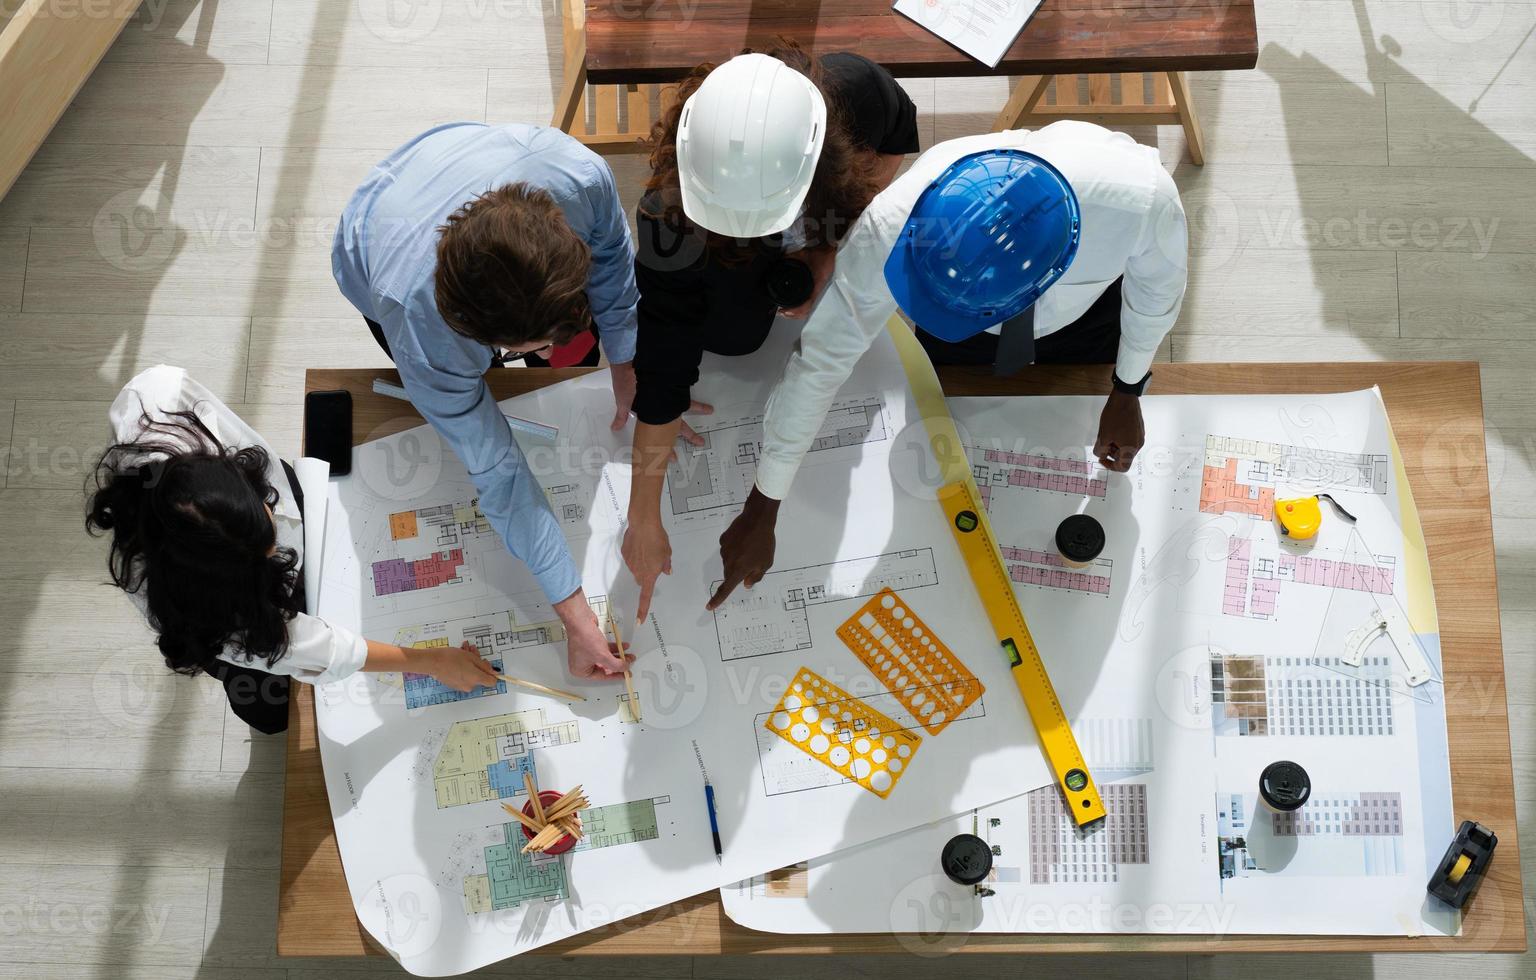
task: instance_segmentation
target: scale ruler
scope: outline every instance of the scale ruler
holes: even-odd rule
[[[1016,599],[984,509],[980,505],[970,465],[931,363],[909,327],[895,316],[887,327],[902,361],[934,455],[942,474],[938,497],[995,634],[1010,664],[1010,671],[1029,714],[1042,749],[1076,824],[1081,827],[1106,817],[1106,811]]]

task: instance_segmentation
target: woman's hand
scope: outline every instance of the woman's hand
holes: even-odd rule
[[[626,565],[641,588],[635,622],[645,623],[657,579],[662,574],[671,574],[671,551],[669,538],[659,519],[649,519],[630,523],[624,535],[621,552]]]
[[[496,669],[481,656],[478,650],[472,643],[465,641],[459,648],[429,648],[431,659],[426,672],[440,683],[459,692],[468,692],[480,687],[495,687],[498,680]]]

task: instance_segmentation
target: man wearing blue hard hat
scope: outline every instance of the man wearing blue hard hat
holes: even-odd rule
[[[1178,317],[1187,281],[1187,230],[1179,193],[1154,149],[1090,123],[1063,120],[1039,130],[984,134],[937,144],[869,204],[839,249],[834,275],[809,318],[768,405],[755,486],[742,512],[720,539],[725,578],[708,605],[715,608],[740,584],[753,585],[772,565],[778,508],[838,389],[898,307],[916,325],[918,337],[936,364],[989,364],[1006,375],[1029,363],[1111,363],[1116,365],[1093,452],[1107,469],[1128,471],[1145,438],[1140,401],[1158,347]]]

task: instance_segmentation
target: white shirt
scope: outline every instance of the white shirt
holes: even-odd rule
[[[1187,230],[1178,190],[1153,148],[1138,145],[1129,137],[1083,121],[1059,121],[1039,130],[982,134],[941,143],[920,156],[909,170],[876,197],[854,225],[837,254],[835,274],[802,330],[801,339],[767,405],[763,454],[756,475],[757,488],[769,498],[782,499],[842,383],[898,308],[883,276],[886,260],[921,193],[957,158],[986,149],[1017,148],[1038,155],[1059,168],[1078,196],[1081,214],[1081,245],[1065,275],[1036,301],[1034,331],[1038,339],[1073,323],[1122,275],[1121,335],[1116,365],[1117,376],[1134,383],[1147,375],[1159,345],[1178,317],[1187,280]]]
[[[108,410],[114,442],[125,443],[137,441],[143,433],[143,416],[160,421],[177,412],[193,411],[226,448],[260,447],[267,452],[269,462],[265,476],[279,496],[273,511],[278,547],[293,549],[301,564],[303,559],[303,520],[280,459],[260,435],[182,368],[160,365],[143,372],[127,383]],[[301,612],[288,622],[288,647],[284,655],[268,668],[264,659],[242,659],[227,647],[218,658],[233,664],[290,676],[309,683],[325,683],[343,678],[362,668],[368,654],[364,638]],[[127,595],[147,619],[147,596],[143,589]],[[125,466],[137,466],[164,454],[150,453],[122,459]]]

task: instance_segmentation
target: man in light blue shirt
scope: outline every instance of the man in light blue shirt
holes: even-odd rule
[[[479,489],[481,509],[516,557],[525,563],[565,624],[571,673],[589,677],[621,677],[624,665],[604,635],[582,592],[580,574],[555,517],[483,378],[498,357],[542,352],[595,327],[611,366],[615,400],[614,430],[626,424],[633,396],[637,293],[633,271],[634,251],[612,173],[601,158],[557,129],[460,123],[437,127],[408,142],[376,166],[345,207],[333,242],[333,274],[343,294],[362,314],[391,355],[413,403],[459,457]]]

